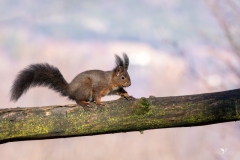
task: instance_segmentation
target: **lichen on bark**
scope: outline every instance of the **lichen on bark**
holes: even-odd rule
[[[235,121],[240,119],[239,113],[240,109],[240,89],[228,91],[196,95],[169,97],[157,97],[151,96],[148,98],[142,98],[129,101],[122,98],[114,101],[105,102],[106,105],[103,110],[99,110],[95,104],[89,111],[84,111],[83,107],[76,105],[67,105],[59,106],[59,105],[43,107],[0,109],[0,143],[4,143],[13,141],[45,139],[92,135],[123,132],[136,131],[140,131],[141,133],[145,130],[152,129],[174,127],[180,127],[204,125],[231,121]]]

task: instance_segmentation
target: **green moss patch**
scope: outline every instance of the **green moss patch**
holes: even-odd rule
[[[144,115],[146,114],[151,110],[150,103],[147,99],[143,97],[144,98],[140,98],[134,105],[134,106],[136,109],[134,110],[137,115]]]

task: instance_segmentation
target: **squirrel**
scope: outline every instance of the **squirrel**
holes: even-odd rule
[[[127,71],[129,64],[129,59],[127,54],[123,53],[123,60],[117,55],[115,55],[115,59],[116,65],[113,70],[109,71],[95,70],[91,70],[85,71],[79,74],[69,83],[65,80],[58,68],[51,65],[47,63],[43,63],[31,64],[26,68],[19,72],[12,86],[11,91],[11,96],[10,100],[16,102],[20,98],[22,94],[27,92],[29,88],[34,87],[41,86],[46,87],[60,93],[63,96],[67,96],[71,100],[75,100],[77,104],[83,106],[85,110],[88,110],[90,102],[95,102],[98,106],[98,107],[105,104],[101,103],[101,98],[106,95],[119,95],[124,97],[128,100],[132,99],[124,89],[124,87],[130,87],[131,83],[130,77]]]

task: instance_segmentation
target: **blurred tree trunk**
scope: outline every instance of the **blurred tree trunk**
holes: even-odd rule
[[[225,39],[228,42],[229,46],[228,46],[233,52],[240,61],[240,43],[239,39],[240,33],[240,10],[239,1],[235,0],[224,0],[226,1],[218,0],[205,0],[206,3],[219,25],[221,29]],[[235,66],[230,62],[226,61],[225,63],[234,74],[240,79],[240,77],[239,66]]]
[[[91,135],[135,131],[141,131],[151,129],[177,127],[197,126],[239,120],[240,104],[240,89],[235,90],[213,93],[194,95],[171,97],[153,97],[136,99],[131,101],[128,101],[122,98],[118,100],[106,102],[103,111],[98,110],[94,104],[90,111],[85,111],[80,107],[76,105],[53,106],[25,108],[18,108],[0,109],[0,143],[16,141],[42,139],[48,139]]]

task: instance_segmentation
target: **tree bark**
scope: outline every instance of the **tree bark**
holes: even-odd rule
[[[240,111],[240,89],[228,91],[195,95],[171,97],[157,97],[151,96],[148,98],[142,98],[128,101],[123,98],[113,101],[106,102],[103,110],[97,109],[96,105],[92,104],[93,108],[88,111],[84,111],[83,108],[77,105],[61,105],[41,107],[21,108],[16,108],[0,109],[0,143],[28,140],[61,138],[68,137],[103,134],[136,131],[141,131],[150,129],[193,126],[206,125],[231,121],[236,121],[240,119],[239,113]]]

